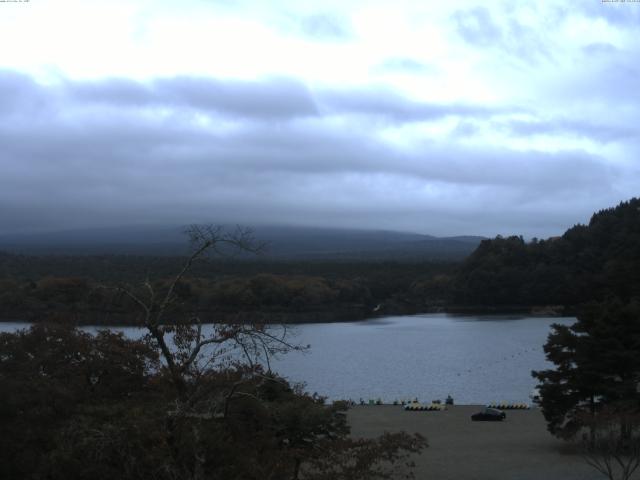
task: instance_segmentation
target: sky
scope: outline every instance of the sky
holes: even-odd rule
[[[593,212],[638,195],[640,167],[640,3],[593,0],[531,2],[527,1],[294,0],[246,1],[36,0],[0,2],[0,234],[138,224],[184,224],[196,222],[322,226],[409,231],[437,235],[518,235],[544,237],[558,235],[574,224],[587,222]]]

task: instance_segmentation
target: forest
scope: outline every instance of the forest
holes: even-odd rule
[[[499,237],[482,241],[476,250],[463,261],[439,260],[318,260],[264,259],[259,256],[230,259],[206,258],[196,264],[177,288],[182,310],[196,313],[206,321],[228,321],[251,317],[267,322],[303,322],[353,320],[376,314],[399,314],[438,311],[466,312],[499,311],[542,311],[571,314],[584,302],[604,299],[614,295],[624,300],[640,295],[640,200],[635,198],[595,213],[587,225],[575,225],[559,237],[526,240],[521,236]],[[159,287],[181,266],[182,256],[111,255],[27,255],[0,252],[0,319],[39,321],[61,317],[70,318],[79,324],[128,324],[134,322],[130,301],[119,293],[118,286],[133,284],[149,279]]]
[[[415,313],[443,305],[455,264],[450,262],[420,262],[412,263],[393,261],[266,261],[257,259],[227,260],[205,259],[194,265],[190,275],[181,281],[177,291],[183,308],[209,321],[233,320],[248,315],[275,322],[286,321],[298,322],[360,319],[377,311],[389,313]],[[180,267],[183,257],[109,255],[95,256],[36,256],[0,254],[0,318],[37,321],[60,317],[72,318],[78,323],[111,324],[127,324],[133,322],[131,303],[117,291],[117,286],[138,283],[148,278],[160,286]]]
[[[634,198],[615,207],[602,210],[594,214],[587,225],[576,225],[569,229],[561,236],[543,240],[533,239],[528,242],[517,236],[482,241],[477,249],[462,264],[457,271],[453,282],[451,302],[458,305],[496,306],[517,305],[529,306],[540,305],[559,305],[570,311],[580,304],[591,301],[601,301],[613,295],[625,301],[640,295],[640,199]]]

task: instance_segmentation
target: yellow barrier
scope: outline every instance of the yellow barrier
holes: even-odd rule
[[[442,411],[446,409],[444,405],[438,404],[432,404],[428,405],[416,403],[411,403],[404,406],[404,410],[409,411]]]
[[[494,408],[502,410],[526,409],[530,409],[530,405],[525,403],[491,403],[486,406],[489,408]]]

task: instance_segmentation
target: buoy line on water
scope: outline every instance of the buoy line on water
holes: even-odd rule
[[[535,347],[528,347],[517,350],[513,353],[505,355],[490,362],[477,363],[471,368],[461,370],[461,369],[453,370],[450,375],[460,377],[477,372],[494,368],[497,365],[517,358],[532,352],[541,350],[541,348]],[[358,403],[350,399],[348,403],[354,405],[358,404],[363,405],[400,405],[405,406],[411,403],[419,403],[416,397],[408,397],[410,400],[400,399],[396,399],[391,402],[384,401],[380,396],[375,399],[369,399],[366,401],[361,398]],[[493,402],[486,405],[490,408],[512,409],[527,409],[532,407],[528,403],[498,402]],[[439,400],[431,402],[438,405]],[[498,405],[504,405],[504,408],[502,408]]]
[[[476,363],[473,367],[465,369],[458,369],[451,373],[457,376],[462,376],[466,374],[471,374],[477,371],[480,371],[495,367],[495,366],[518,358],[530,352],[539,351],[543,348],[532,347],[516,350],[515,353],[508,354],[502,357],[490,362],[486,362]]]

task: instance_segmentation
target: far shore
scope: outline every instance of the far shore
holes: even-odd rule
[[[382,306],[375,311],[367,310],[345,309],[336,311],[328,310],[319,310],[302,312],[280,311],[267,311],[220,312],[201,316],[203,323],[234,323],[295,324],[333,323],[355,322],[390,316],[416,315],[440,313],[454,315],[517,315],[537,317],[575,317],[575,310],[569,307],[557,306],[429,306],[421,308],[409,307],[390,307]],[[55,318],[50,318],[45,321],[65,320],[80,326],[126,327],[138,325],[131,315],[125,315],[120,312],[92,312],[85,314],[60,312]],[[22,315],[14,313],[0,319],[0,323],[23,323],[27,324],[40,322],[42,317],[36,312],[29,312]]]

